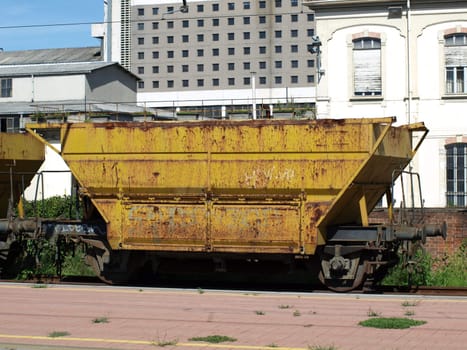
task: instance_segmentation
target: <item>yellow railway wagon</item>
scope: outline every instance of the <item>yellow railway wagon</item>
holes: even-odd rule
[[[23,189],[29,185],[33,177],[40,167],[44,160],[45,156],[44,144],[28,133],[0,133],[0,217],[3,218],[7,217],[9,203],[12,202],[12,209],[21,196]]]
[[[406,167],[420,144],[412,145],[413,133],[420,132],[419,142],[425,137],[427,130],[421,123],[394,127],[395,118],[380,119],[212,121],[122,123],[73,123],[43,126],[29,125],[30,132],[42,127],[60,129],[61,155],[70,168],[79,185],[85,208],[85,220],[103,222],[105,236],[94,238],[81,236],[82,241],[91,246],[87,258],[101,278],[110,282],[124,280],[139,267],[150,265],[157,270],[157,259],[167,253],[222,259],[238,255],[247,258],[276,257],[306,258],[319,255],[321,280],[335,290],[346,290],[354,288],[394,258],[396,246],[392,242],[403,236],[413,238],[420,235],[419,229],[373,228],[368,224],[368,214],[385,193],[390,195],[394,174]],[[376,249],[369,249],[370,241]],[[423,234],[431,234],[425,228]]]

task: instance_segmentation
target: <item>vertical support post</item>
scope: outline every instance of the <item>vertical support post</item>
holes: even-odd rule
[[[363,193],[359,201],[359,203],[361,219],[362,226],[366,227],[369,226],[369,221],[368,217],[367,206],[366,197],[364,193]]]

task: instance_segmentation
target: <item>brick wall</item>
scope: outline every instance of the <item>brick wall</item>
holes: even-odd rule
[[[447,224],[447,237],[445,242],[442,237],[436,237],[428,238],[425,247],[427,251],[435,257],[441,257],[445,254],[449,254],[457,250],[461,244],[463,240],[467,240],[467,209],[462,208],[425,208],[424,222],[428,224],[441,224],[444,220]],[[383,209],[375,209],[370,216],[370,221],[373,223],[388,223],[388,217],[387,210]],[[418,209],[414,214],[417,219],[421,216],[421,213]],[[395,213],[395,217],[398,218],[400,213],[396,209]]]

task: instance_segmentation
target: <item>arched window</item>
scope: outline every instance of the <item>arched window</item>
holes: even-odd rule
[[[446,82],[446,94],[462,94],[467,93],[467,33],[457,33],[453,34],[445,35],[445,48],[444,46],[445,56]]]
[[[453,143],[445,146],[446,150],[446,169],[447,193],[446,191],[447,205],[450,206],[463,207],[467,205],[467,143]]]
[[[370,37],[362,37],[353,40],[353,62],[354,84],[354,96],[382,96],[381,64],[381,39]]]

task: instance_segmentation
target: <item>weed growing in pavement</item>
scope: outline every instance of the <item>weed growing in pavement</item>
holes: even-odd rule
[[[34,288],[48,288],[48,285],[46,284],[35,284],[31,287]]]
[[[295,310],[293,313],[293,316],[296,317],[301,316],[301,312],[299,310]]]
[[[420,301],[416,300],[412,301],[405,300],[407,301],[404,301],[401,305],[401,306],[406,307],[413,307],[418,305]]]
[[[71,334],[70,333],[66,331],[56,331],[49,333],[48,337],[54,338],[67,336]]]
[[[256,310],[255,313],[257,315],[265,315],[265,312],[260,310]]]
[[[377,317],[381,315],[381,313],[379,312],[374,311],[371,307],[370,307],[367,312],[367,316],[370,317]]]
[[[212,343],[230,342],[234,342],[238,339],[227,336],[221,335],[209,335],[211,336],[199,337],[194,337],[189,339],[189,341],[205,342]]]
[[[338,349],[334,346],[308,346],[308,350],[336,350]]]
[[[390,318],[371,318],[367,320],[359,322],[359,325],[366,327],[380,328],[385,329],[404,329],[425,324],[427,321],[408,319],[410,318],[401,318],[394,317]]]
[[[403,314],[406,316],[413,316],[415,315],[415,311],[413,310],[405,310],[407,311]]]
[[[202,288],[198,288],[197,290],[199,294],[204,294],[205,293],[203,289]]]
[[[288,309],[293,308],[293,305],[282,304],[277,307],[280,309]]]
[[[267,347],[274,348],[280,347],[276,344],[274,343],[267,345]]]
[[[107,317],[101,317],[93,319],[93,321],[92,322],[97,324],[104,323],[108,323],[109,321]]]
[[[174,346],[178,343],[178,339],[169,340],[165,339],[167,338],[167,335],[165,333],[164,335],[162,338],[162,339],[158,336],[157,335],[157,340],[152,341],[150,345],[162,347],[169,346]]]

